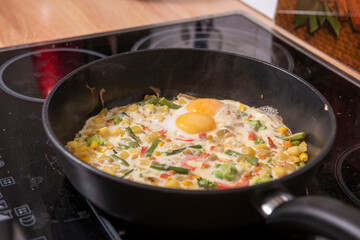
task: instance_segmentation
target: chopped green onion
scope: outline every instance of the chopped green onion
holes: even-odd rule
[[[176,173],[183,174],[188,174],[190,170],[186,168],[177,167],[168,165],[162,164],[151,163],[150,168],[156,169],[159,170],[163,170],[168,171],[172,170],[176,172]]]
[[[286,141],[290,140],[291,141],[299,141],[303,140],[306,136],[305,132],[298,132],[300,133],[296,133],[288,136],[276,136],[276,137]]]
[[[113,154],[110,156],[116,160],[122,161],[121,162],[122,164],[126,166],[129,166],[129,164],[125,159],[121,158],[114,154]]]
[[[125,174],[120,177],[120,178],[124,178],[130,174],[135,170],[133,169],[130,170],[125,173]]]
[[[126,131],[130,136],[132,138],[138,143],[140,142],[140,140],[134,133],[130,127],[125,128]]]
[[[160,101],[164,104],[168,106],[169,108],[178,109],[182,107],[182,106],[176,104],[170,101],[163,97],[162,97]]]
[[[168,156],[178,154],[185,150],[187,148],[185,147],[183,148],[181,148],[173,150],[170,152],[164,152],[166,156]]]
[[[146,157],[151,157],[155,149],[158,145],[158,144],[161,140],[158,139],[154,141],[150,147],[146,152]]]

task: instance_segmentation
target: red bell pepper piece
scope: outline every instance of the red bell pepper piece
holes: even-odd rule
[[[276,146],[270,137],[267,137],[269,144],[271,148],[276,148]]]

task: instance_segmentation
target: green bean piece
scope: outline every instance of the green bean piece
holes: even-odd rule
[[[127,113],[123,112],[120,114],[123,116],[129,117],[129,115]]]
[[[155,149],[158,145],[158,144],[161,140],[158,139],[156,140],[151,144],[150,148],[148,148],[147,152],[146,150],[146,155],[144,156],[149,157],[151,157]]]
[[[125,159],[121,158],[114,154],[113,154],[110,156],[116,160],[122,161],[121,162],[122,164],[126,166],[129,166],[129,164]]]
[[[128,142],[128,145],[127,145],[119,143],[118,145],[123,149],[126,150],[130,148],[135,148],[140,147],[139,143],[138,143],[134,141],[132,141]]]
[[[183,174],[188,174],[190,170],[185,168],[178,167],[162,164],[151,163],[150,168],[156,169],[159,170],[163,170],[168,171],[172,170],[176,172],[176,173]]]
[[[120,177],[120,178],[124,178],[130,174],[135,170],[133,169],[130,170],[125,173],[125,174]]]
[[[300,141],[304,139],[305,139],[306,135],[305,132],[298,132],[300,133],[296,133],[288,136],[276,136],[276,137],[286,141],[290,140],[291,141]]]
[[[224,152],[224,153],[228,155],[236,157],[240,157],[242,154],[238,152],[228,149]]]
[[[180,153],[186,149],[186,147],[182,148],[181,148],[173,150],[170,152],[164,152],[166,156],[175,155]]]
[[[294,146],[299,146],[300,145],[300,141],[291,141],[291,145]]]
[[[238,152],[228,149],[224,152],[224,153],[231,156],[237,157],[240,159],[238,160],[243,160],[243,159],[249,163],[253,165],[256,165],[258,161],[258,158],[256,157],[244,154],[242,154]]]
[[[147,102],[150,104],[156,105],[159,101],[159,98],[158,97],[154,97],[152,98]]]
[[[202,145],[192,145],[194,146],[189,146],[189,148],[200,149],[202,148]]]
[[[140,140],[134,133],[130,127],[125,128],[126,131],[130,136],[132,138],[138,143],[140,142]]]
[[[163,97],[162,97],[160,101],[164,104],[168,106],[169,108],[178,109],[182,107],[182,106],[176,104],[170,101]]]
[[[218,186],[217,184],[210,181],[201,177],[197,179],[198,183],[199,188],[200,187],[204,187],[206,189],[217,188]]]
[[[253,156],[243,154],[238,158],[238,162],[239,160],[243,160],[244,158],[244,160],[252,165],[255,165],[253,166],[257,165],[258,161],[258,158]]]

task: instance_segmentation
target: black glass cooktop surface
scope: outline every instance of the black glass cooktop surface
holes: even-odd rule
[[[0,49],[0,212],[0,217],[11,219],[13,224],[17,226],[17,239],[47,240],[58,239],[110,239],[179,238],[204,237],[205,233],[189,235],[159,232],[138,227],[111,217],[97,210],[75,191],[64,175],[51,145],[44,132],[41,121],[41,111],[44,100],[51,89],[63,76],[82,65],[113,54],[150,48],[173,47],[214,49],[246,55],[266,61],[292,72],[304,79],[320,91],[330,103],[336,115],[338,126],[336,140],[332,149],[323,162],[318,173],[312,180],[304,194],[330,196],[351,204],[355,207],[360,207],[359,163],[360,123],[360,88],[356,81],[320,61],[287,40],[255,23],[242,13],[231,13],[223,15],[207,17],[113,32],[54,42]],[[279,238],[260,224],[246,229],[237,229],[232,232],[205,235],[208,238],[212,239],[235,235],[252,234],[254,239],[265,238]],[[303,239],[303,236],[293,235],[284,239]]]

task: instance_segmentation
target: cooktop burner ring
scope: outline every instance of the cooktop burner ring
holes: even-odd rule
[[[243,31],[224,28],[209,28],[205,30],[202,30],[195,27],[185,27],[168,30],[164,30],[147,35],[135,43],[131,50],[134,51],[143,49],[166,48],[201,48],[218,50],[230,52],[248,56],[262,60],[283,68],[291,72],[294,67],[294,62],[292,57],[288,51],[279,44],[267,38],[263,38],[250,32]]]
[[[355,180],[360,178],[360,149],[360,143],[349,148],[344,152],[340,156],[335,163],[334,170],[336,179],[339,185],[347,196],[355,203],[360,206],[360,197],[359,199],[360,191],[360,182]],[[355,190],[357,194],[354,193]],[[351,186],[348,185],[351,184]]]
[[[45,99],[43,98],[31,96],[26,95],[22,93],[20,93],[16,91],[7,85],[5,80],[4,79],[4,74],[7,69],[13,64],[20,60],[24,60],[25,58],[33,56],[34,57],[42,56],[43,53],[49,53],[53,52],[55,53],[60,52],[64,53],[66,52],[71,53],[75,53],[86,54],[90,56],[94,56],[99,58],[103,58],[107,56],[104,54],[90,50],[85,49],[73,48],[57,48],[55,49],[46,49],[28,52],[28,53],[21,54],[14,57],[5,62],[1,67],[0,65],[0,88],[9,94],[13,96],[24,100],[36,102],[45,102]],[[73,69],[74,70],[77,68]]]

